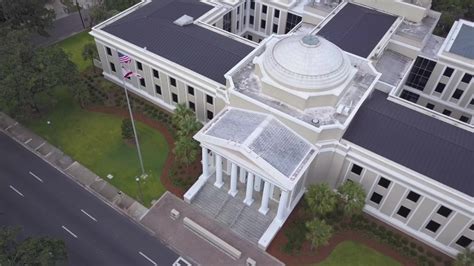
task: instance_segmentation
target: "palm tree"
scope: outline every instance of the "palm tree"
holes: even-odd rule
[[[172,123],[175,128],[179,129],[180,123],[181,125],[181,120],[185,119],[186,117],[191,116],[195,118],[195,114],[188,108],[183,104],[178,104],[175,109],[172,118]]]
[[[365,204],[365,200],[366,194],[364,188],[358,183],[349,180],[344,182],[341,186],[339,186],[338,190],[341,200],[343,204],[343,212],[346,217],[351,217],[361,213],[363,208]]]
[[[311,242],[311,249],[313,250],[318,247],[320,246],[327,245],[329,240],[333,234],[333,230],[331,226],[327,224],[324,220],[321,220],[316,218],[314,219],[306,222],[305,225],[307,229],[306,238],[308,240]]]
[[[474,252],[468,248],[467,248],[462,252],[458,253],[456,260],[454,264],[456,266],[473,266],[474,264]]]
[[[328,184],[323,183],[321,184],[313,185],[309,186],[308,190],[305,195],[305,199],[308,204],[308,207],[313,214],[318,217],[322,218],[335,211],[337,204],[337,197],[335,192],[330,188]]]
[[[181,136],[191,138],[202,126],[197,120],[193,113],[192,117],[188,115],[186,116],[185,116],[179,121],[178,126],[178,133],[177,131],[178,136]]]
[[[91,60],[91,64],[95,74],[94,60],[98,55],[98,53],[96,47],[94,43],[87,43],[83,48],[82,54],[82,58],[85,60]]]
[[[175,143],[175,147],[173,151],[175,155],[178,160],[186,165],[188,168],[190,164],[196,160],[198,153],[199,145],[196,141],[191,138],[190,138],[182,136],[178,138],[178,139]]]

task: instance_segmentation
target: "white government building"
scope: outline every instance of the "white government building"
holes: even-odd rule
[[[205,125],[194,137],[202,146],[202,174],[185,195],[185,200],[238,234],[264,249],[268,246],[310,184],[326,182],[335,188],[346,180],[361,182],[367,193],[365,212],[451,256],[468,247],[473,248],[474,228],[474,22],[456,21],[446,39],[431,34],[441,14],[430,9],[431,0],[379,0],[328,1],[280,0],[276,1],[232,0],[199,1],[195,0],[146,0],[94,27],[91,33],[97,44],[104,77],[122,85],[118,51],[128,54],[133,60],[133,68],[145,78],[125,81],[130,91],[171,112],[179,102],[187,105]]]

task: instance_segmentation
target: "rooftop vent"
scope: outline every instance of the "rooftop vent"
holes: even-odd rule
[[[182,16],[173,22],[175,24],[182,27],[188,25],[192,24],[194,20],[193,21],[193,17],[186,15],[184,15]]]

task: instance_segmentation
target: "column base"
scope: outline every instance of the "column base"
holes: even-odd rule
[[[269,209],[268,207],[266,208],[261,208],[258,210],[261,214],[266,215],[268,213]]]
[[[238,191],[231,191],[231,190],[227,193],[233,197],[235,197],[237,195]]]
[[[218,188],[222,188],[223,184],[225,183],[223,182],[216,182],[215,181],[214,186]]]
[[[254,201],[254,199],[250,199],[248,200],[246,199],[242,202],[248,206],[251,206]]]

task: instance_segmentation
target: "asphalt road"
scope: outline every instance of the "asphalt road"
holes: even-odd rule
[[[179,257],[172,251],[151,235],[144,229],[125,216],[110,207],[29,151],[0,132],[0,225],[21,225],[24,230],[24,236],[37,235],[50,236],[65,240],[68,252],[68,261],[70,265],[170,265]]]

